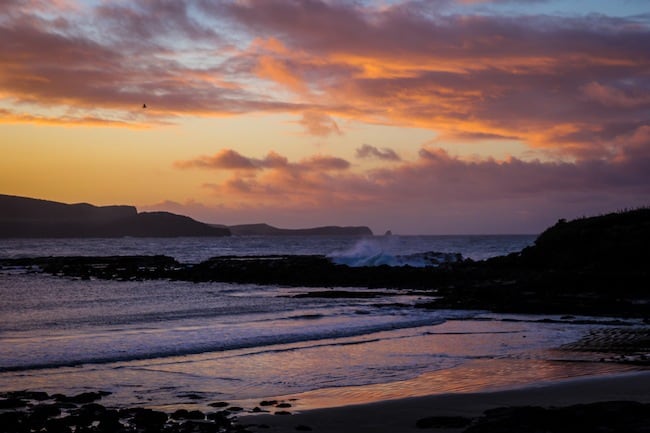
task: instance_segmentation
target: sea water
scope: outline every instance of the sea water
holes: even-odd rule
[[[203,405],[216,400],[251,402],[270,397],[294,396],[304,408],[455,390],[472,390],[559,378],[603,371],[603,365],[562,362],[554,348],[575,340],[601,324],[577,325],[555,316],[550,323],[537,317],[497,315],[482,311],[413,309],[414,304],[430,300],[428,293],[383,289],[379,298],[337,299],[295,298],[295,294],[328,289],[245,284],[197,283],[161,280],[138,282],[70,279],[36,273],[28,269],[4,269],[0,274],[0,391],[26,389],[68,393],[102,389],[112,392],[106,404],[121,405],[142,404],[154,407],[174,407],[180,404]],[[1,240],[0,257],[67,255],[109,255],[166,254],[190,264],[217,255],[319,254],[350,262],[379,262],[400,265],[409,257],[420,266],[425,252],[458,253],[476,260],[517,251],[533,242],[534,236],[435,236],[431,237],[234,237],[230,238]]]

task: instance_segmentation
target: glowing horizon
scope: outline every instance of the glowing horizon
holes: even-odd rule
[[[231,225],[262,222],[289,228],[329,225],[369,225],[375,233],[427,234],[464,233],[537,233],[559,219],[650,205],[650,4],[631,0],[617,8],[605,1],[513,0],[467,0],[356,2],[333,0],[152,1],[10,0],[0,4],[0,150],[0,193],[73,203],[130,204],[142,210],[169,210],[206,222]]]

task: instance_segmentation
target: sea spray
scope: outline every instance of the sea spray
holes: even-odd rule
[[[398,237],[392,236],[379,238],[365,238],[360,240],[350,248],[346,250],[336,251],[328,255],[328,258],[337,264],[342,264],[353,267],[374,266],[410,266],[415,267],[438,266],[444,263],[449,263],[461,261],[463,259],[461,254],[431,251],[408,254],[397,254],[391,253],[391,250],[395,250],[398,242]]]

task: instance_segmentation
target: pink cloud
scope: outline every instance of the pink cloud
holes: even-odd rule
[[[245,157],[233,150],[229,149],[224,149],[211,156],[201,156],[191,160],[185,161],[179,161],[174,164],[180,168],[195,168],[214,169],[237,170],[255,170],[259,168],[256,164],[254,160]]]
[[[172,121],[179,116],[210,116],[256,112],[286,112],[300,115],[298,122],[310,134],[324,137],[342,132],[334,118],[428,128],[442,136],[470,140],[486,137],[511,137],[570,158],[608,157],[608,147],[645,124],[650,103],[648,70],[650,28],[641,20],[606,17],[455,15],[439,5],[450,2],[400,2],[387,6],[350,2],[275,0],[182,3],[165,0],[140,0],[126,3],[102,3],[95,7],[45,2],[2,2],[4,19],[0,19],[0,54],[4,62],[0,75],[0,91],[13,105],[28,101],[35,106],[86,111],[80,117],[104,117],[116,125],[146,123],[148,119],[132,112],[145,101],[159,121]]]
[[[397,153],[393,150],[389,148],[377,149],[379,148],[364,143],[361,147],[356,150],[356,154],[357,158],[375,158],[380,160],[389,161],[400,161],[401,159]]]
[[[304,113],[301,120],[299,122],[306,130],[309,134],[317,136],[328,136],[332,134],[336,134],[341,135],[341,132],[336,122],[329,116],[323,113],[310,111]]]
[[[603,142],[609,138],[599,132],[624,123],[630,125],[627,133],[644,123],[647,106],[646,96],[633,96],[650,87],[646,72],[650,57],[643,41],[649,39],[650,29],[637,21],[604,17],[567,18],[548,16],[516,17],[441,15],[433,3],[407,3],[379,9],[353,4],[318,1],[302,2],[271,0],[262,2],[249,1],[230,3],[220,9],[242,25],[243,30],[255,29],[255,36],[281,41],[284,50],[272,52],[277,60],[292,63],[293,78],[312,85],[334,107],[329,112],[373,122],[397,123],[432,128],[444,136],[464,138],[507,137],[576,157],[595,152],[602,156]],[[333,80],[330,71],[335,68],[338,73]],[[602,104],[593,104],[594,97]],[[596,90],[594,82],[603,87]]]
[[[350,169],[350,163],[344,159],[336,157],[323,155],[317,155],[303,160],[295,167],[299,167],[302,170],[320,170],[327,171],[332,170],[337,171]]]
[[[616,108],[632,108],[644,106],[646,107],[650,106],[650,89],[643,90],[636,87],[631,88],[626,91],[614,87],[601,85],[597,82],[591,82],[583,87],[584,94],[590,99],[600,103],[605,106]]]
[[[258,203],[282,205],[293,207],[308,202],[320,207],[325,203],[340,208],[348,206],[355,208],[362,204],[380,205],[384,203],[393,203],[399,206],[430,201],[438,203],[487,202],[494,200],[519,200],[528,196],[551,194],[595,194],[605,191],[633,191],[646,197],[650,194],[650,147],[646,146],[643,153],[636,148],[620,156],[615,164],[598,159],[570,163],[525,161],[513,158],[503,161],[491,159],[468,161],[450,155],[444,150],[433,148],[422,148],[417,159],[393,166],[359,172],[350,171],[348,162],[339,158],[317,156],[281,166],[267,167],[258,164],[259,170],[245,177],[235,174],[223,184],[209,183],[208,187],[221,193],[246,193],[233,195],[233,201],[246,201],[251,205]],[[648,132],[644,129],[637,133],[641,143],[648,144]]]
[[[323,224],[370,224],[377,233],[390,228],[402,233],[517,232],[532,232],[542,229],[561,217],[573,217],[647,204],[650,196],[650,128],[643,127],[627,140],[637,146],[627,148],[611,161],[596,159],[568,162],[525,161],[514,158],[499,161],[492,159],[466,161],[437,148],[423,147],[415,159],[398,162],[382,168],[359,171],[350,170],[346,161],[320,155],[293,162],[278,154],[263,159],[247,158],[258,163],[258,170],[242,172],[233,171],[227,180],[215,182],[207,171],[205,187],[213,195],[205,200],[205,208],[195,210],[190,206],[186,211],[202,215],[205,221],[234,223],[262,221],[293,227]],[[262,164],[272,158],[282,164]]]

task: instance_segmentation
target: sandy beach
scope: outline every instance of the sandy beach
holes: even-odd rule
[[[363,405],[357,405],[335,408],[312,410],[285,416],[271,415],[241,416],[240,423],[244,425],[254,424],[269,426],[264,428],[250,426],[251,431],[288,432],[310,429],[317,433],[406,432],[425,431],[415,425],[417,421],[424,418],[436,416],[457,416],[475,418],[487,410],[501,407],[528,406],[556,407],[587,403],[611,401],[633,401],[650,403],[650,371],[642,371],[615,375],[573,379],[542,385],[534,385],[505,391],[478,393],[457,393],[393,400]],[[435,428],[435,432],[460,432],[465,428]]]

